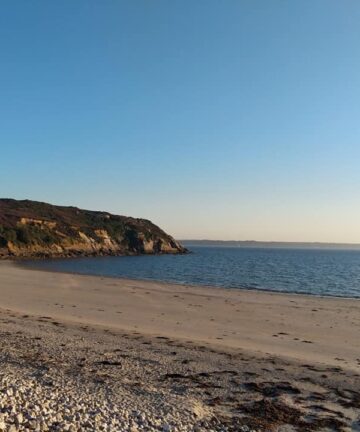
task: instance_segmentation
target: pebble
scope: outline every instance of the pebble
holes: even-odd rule
[[[41,432],[52,431],[77,432],[81,431],[128,432],[154,431],[163,432],[191,432],[196,431],[207,432],[211,429],[204,426],[196,426],[192,411],[177,411],[173,402],[167,405],[165,396],[163,405],[145,406],[136,406],[137,402],[127,398],[120,399],[106,388],[89,386],[65,376],[52,377],[52,386],[43,385],[44,380],[37,381],[23,373],[10,371],[0,373],[0,432],[21,432],[30,431]],[[221,430],[213,427],[214,432]],[[241,429],[246,432],[251,429]]]
[[[258,432],[244,426],[234,429],[228,428],[219,422],[204,418],[195,414],[192,398],[184,397],[171,392],[166,388],[146,387],[146,381],[137,386],[135,391],[125,385],[112,385],[111,381],[100,383],[87,375],[79,376],[70,369],[62,369],[58,367],[51,367],[46,368],[25,364],[18,366],[13,362],[2,361],[0,365],[0,432],[143,432]]]

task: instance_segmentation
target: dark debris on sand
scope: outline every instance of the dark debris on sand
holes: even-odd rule
[[[360,419],[360,378],[357,373],[324,365],[304,365],[271,356],[256,356],[241,351],[221,352],[210,346],[192,344],[163,337],[153,338],[134,333],[111,332],[98,328],[65,325],[53,326],[51,317],[43,317],[40,321],[32,317],[0,312],[0,366],[17,367],[33,371],[34,379],[48,384],[52,375],[68,377],[96,387],[101,392],[109,392],[113,395],[125,394],[154,412],[160,411],[156,403],[167,404],[173,400],[188,406],[190,401],[201,410],[194,409],[186,430],[239,432],[244,431],[277,432],[283,425],[289,425],[298,432],[331,430],[341,432],[350,431]]]

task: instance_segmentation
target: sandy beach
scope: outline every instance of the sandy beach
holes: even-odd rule
[[[1,308],[34,315],[49,315],[54,318],[75,323],[98,325],[125,331],[136,331],[143,334],[169,337],[214,345],[224,348],[244,349],[262,354],[278,355],[307,362],[319,362],[360,372],[360,301],[351,299],[325,298],[254,291],[187,286],[155,282],[115,279],[27,270],[14,263],[2,262],[0,269],[0,286]]]
[[[104,429],[78,420],[74,429],[54,428],[48,430],[139,430],[259,430],[279,431],[306,430],[359,430],[360,390],[360,301],[351,299],[325,298],[264,292],[175,285],[171,284],[46,272],[26,269],[13,262],[0,262],[0,295],[2,347],[1,358],[3,381],[13,374],[33,377],[36,370],[41,384],[45,375],[81,382],[84,389],[92,386],[91,394],[111,392],[113,404],[123,406],[128,420],[120,427],[116,422]],[[7,420],[20,430],[29,430],[10,416]],[[129,411],[138,413],[129,421]],[[146,417],[138,423],[143,409]],[[134,409],[125,409],[130,403]]]

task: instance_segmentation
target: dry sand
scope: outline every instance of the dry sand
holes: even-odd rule
[[[3,261],[0,265],[0,307],[18,312],[39,315],[49,315],[60,320],[99,325],[114,329],[137,331],[143,334],[163,336],[200,342],[206,342],[220,347],[239,348],[265,354],[279,355],[307,362],[320,362],[358,371],[360,370],[360,301],[351,299],[325,298],[254,291],[187,286],[166,283],[106,278],[46,272],[24,269],[13,263]]]
[[[259,430],[291,431],[296,430],[359,430],[360,390],[360,301],[354,300],[223,289],[55,273],[24,269],[12,262],[0,262],[0,283],[1,333],[3,337],[1,362],[8,367],[17,359],[23,369],[46,367],[50,374],[52,367],[69,377],[75,371],[87,383],[101,375],[100,384],[123,396],[124,387],[129,393],[129,383],[161,389],[161,397],[172,405],[177,405],[186,418],[177,425],[173,417],[168,421],[172,430],[193,430],[195,424],[202,430],[219,430],[216,422],[229,430],[239,430],[243,423]],[[197,420],[189,420],[186,405],[190,400]],[[162,430],[165,426],[160,421],[158,429],[154,426],[144,430]],[[148,389],[146,402],[151,409],[152,400]],[[121,364],[121,372],[115,367]]]

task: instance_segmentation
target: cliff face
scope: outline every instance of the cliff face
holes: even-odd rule
[[[28,200],[22,201],[7,199],[0,199],[0,258],[19,257],[27,258],[46,257],[57,257],[140,254],[183,253],[188,251],[180,244],[158,227],[148,220],[114,215],[108,213],[84,210],[73,207],[62,207]]]

